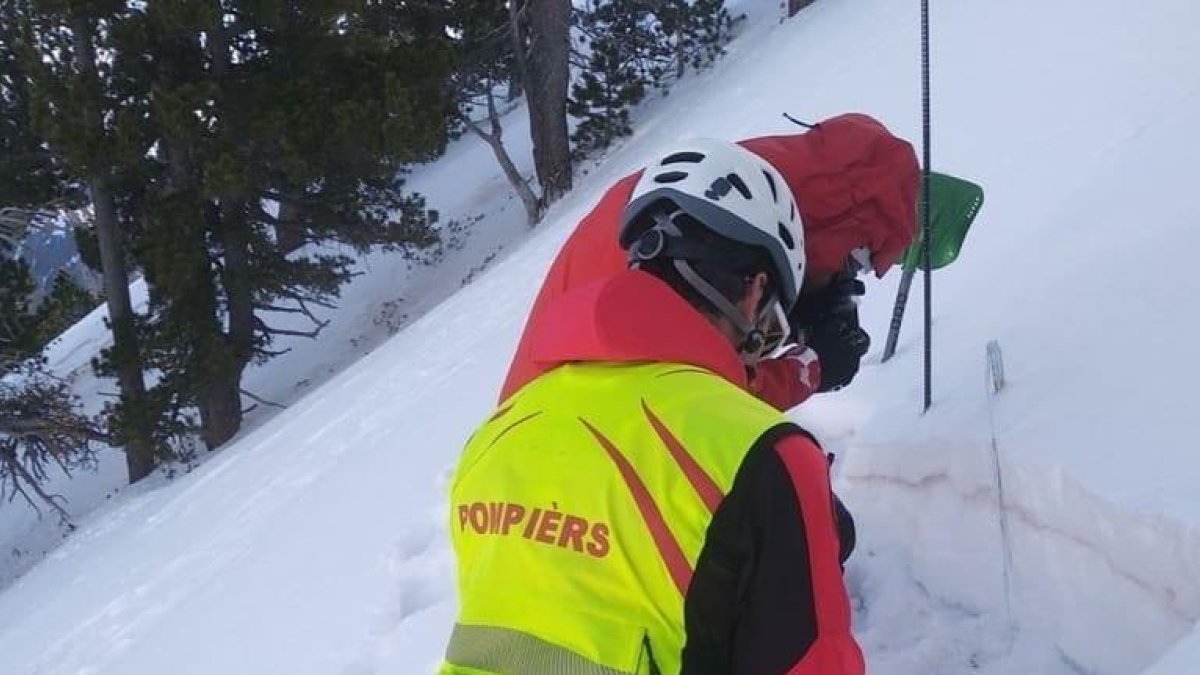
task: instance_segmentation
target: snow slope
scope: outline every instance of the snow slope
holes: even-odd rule
[[[1190,675],[1200,671],[1200,459],[1190,438],[1200,367],[1187,353],[1196,323],[1187,259],[1200,241],[1190,171],[1200,157],[1200,66],[1193,36],[1200,8],[1188,0],[1008,3],[964,0],[934,6],[935,168],[974,177],[988,188],[988,201],[961,259],[934,279],[935,405],[919,415],[919,303],[913,303],[896,360],[879,365],[877,347],[852,388],[803,405],[794,415],[838,453],[837,486],[860,521],[860,546],[847,572],[871,672],[904,675],[974,672],[1000,674]],[[780,111],[814,119],[846,110],[868,110],[905,136],[917,137],[917,2],[823,0],[780,26],[773,1],[747,2],[751,23],[716,70],[690,79],[641,111],[637,134],[588,174],[525,244],[380,347],[256,428],[189,476],[118,499],[87,520],[65,544],[0,595],[0,673],[421,673],[435,668],[454,616],[453,563],[443,530],[445,481],[466,438],[490,409],[539,277],[572,226],[609,183],[681,135],[741,136],[786,130]],[[869,289],[861,315],[881,346],[896,280],[893,275]],[[984,389],[984,344],[993,338],[1004,348],[1008,384],[993,398]]]

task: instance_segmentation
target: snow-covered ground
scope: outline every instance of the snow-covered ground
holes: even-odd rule
[[[1194,34],[1200,7],[1190,0],[1011,3],[964,0],[934,4],[934,166],[984,183],[989,198],[961,259],[934,278],[934,407],[920,415],[920,304],[914,301],[896,359],[878,364],[896,277],[872,284],[861,313],[877,342],[853,387],[803,405],[794,415],[837,452],[837,486],[860,520],[860,546],[847,571],[871,672],[893,674],[1195,675],[1200,668],[1200,459],[1190,438],[1200,367],[1188,352],[1196,321],[1189,262],[1200,241],[1200,204],[1190,197],[1200,148],[1200,66]],[[79,531],[0,595],[0,673],[429,673],[439,660],[455,611],[451,556],[445,535],[445,481],[468,434],[489,412],[528,307],[546,266],[572,226],[609,183],[682,135],[742,136],[790,130],[782,110],[810,120],[852,109],[870,112],[910,139],[919,137],[917,2],[823,0],[781,26],[773,0],[746,0],[749,24],[716,70],[690,79],[640,111],[636,135],[591,169],[539,230],[460,291],[432,307],[497,246],[520,237],[520,212],[482,145],[466,139],[411,181],[446,216],[485,214],[453,272],[409,272],[380,257],[349,291],[330,339],[300,345],[284,365],[252,374],[247,389],[290,406],[253,422],[239,440],[189,475],[124,493],[81,521]],[[425,300],[429,312],[384,342],[388,329],[372,323],[388,293]],[[1007,384],[994,398],[985,390],[985,344],[994,338],[1004,350]],[[359,335],[376,350],[345,368]],[[61,358],[83,358],[96,347],[78,338]]]

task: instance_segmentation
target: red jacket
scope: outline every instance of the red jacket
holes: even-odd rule
[[[839,544],[825,456],[813,439],[797,427],[784,426],[763,436],[746,455],[733,485],[716,510],[684,599],[687,636],[683,672],[734,672],[746,675],[862,675],[865,669],[862,653],[850,632],[850,607],[839,561]],[[705,318],[663,282],[642,271],[624,270],[559,293],[545,302],[538,322],[531,322],[525,336],[529,359],[547,371],[566,362],[682,362],[708,370],[745,389],[746,370],[730,342]]]
[[[750,139],[740,143],[779,169],[795,196],[804,223],[809,275],[821,275],[840,270],[850,249],[865,245],[872,249],[876,272],[880,276],[897,260],[916,232],[916,195],[919,170],[911,145],[891,135],[880,123],[863,114],[845,114],[822,122],[816,129],[805,133]],[[640,171],[615,183],[578,225],[553,262],[534,303],[499,398],[504,399],[551,366],[532,357],[528,342],[531,331],[544,321],[543,313],[550,302],[570,290],[626,269],[626,255],[617,242],[622,213],[639,178]],[[760,362],[747,386],[756,396],[780,410],[790,409],[808,398],[820,383],[819,364],[790,359]]]

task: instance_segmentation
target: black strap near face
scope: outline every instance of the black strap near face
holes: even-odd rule
[[[640,236],[628,250],[630,267],[637,269],[641,263],[656,259],[671,260],[673,266],[683,279],[706,299],[737,329],[741,339],[738,350],[743,354],[759,357],[766,350],[767,338],[758,327],[758,321],[747,321],[735,304],[722,294],[693,267],[694,263],[733,270],[750,267],[757,257],[751,252],[742,253],[731,251],[729,246],[707,244],[685,237],[673,219],[684,212],[678,211],[671,214],[659,214],[655,216],[655,225]],[[763,311],[767,312],[776,300],[773,296],[766,304]]]

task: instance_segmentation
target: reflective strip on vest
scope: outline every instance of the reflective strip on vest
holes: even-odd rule
[[[447,664],[497,673],[519,673],[523,675],[634,675],[633,671],[623,671],[598,664],[572,651],[521,631],[502,627],[461,624],[455,626],[447,650]]]

